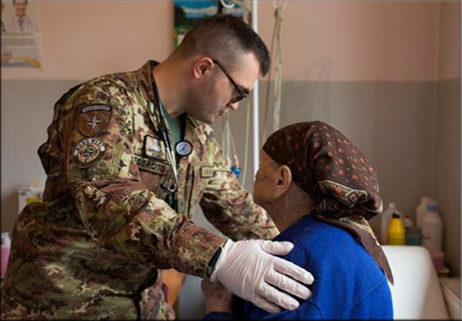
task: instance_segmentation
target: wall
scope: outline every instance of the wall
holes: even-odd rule
[[[394,200],[400,209],[412,217],[422,195],[432,194],[438,198],[446,229],[445,249],[453,275],[460,275],[460,88],[460,2],[400,1],[288,1],[283,17],[283,44],[284,56],[283,109],[282,126],[295,121],[320,119],[330,123],[342,131],[364,150],[378,170],[382,195],[386,204]],[[46,129],[51,120],[53,103],[72,85],[100,74],[139,68],[147,59],[163,60],[172,49],[173,4],[169,1],[43,1],[42,5],[43,69],[2,69],[2,230],[11,230],[17,211],[16,189],[34,178],[45,179],[36,151],[46,138]],[[274,23],[272,1],[259,1],[259,32],[269,47]],[[246,108],[231,113],[231,122],[239,156],[243,163]],[[266,80],[260,83],[261,115],[264,115]],[[248,173],[245,186],[252,190],[252,173]],[[219,137],[221,132],[221,120],[214,125]],[[199,224],[207,226],[198,210]],[[378,228],[378,220],[373,219],[373,227]],[[198,290],[198,279],[191,287]],[[182,311],[191,311],[184,305]]]
[[[284,77],[288,79],[305,80],[319,80],[315,67],[323,62],[329,62],[329,76],[327,80],[333,81],[380,80],[434,80],[436,75],[437,33],[438,16],[434,15],[438,2],[416,1],[391,2],[387,1],[289,1],[283,15],[284,67]],[[2,69],[2,79],[87,79],[102,74],[133,69],[148,59],[164,59],[172,49],[173,17],[173,5],[171,1],[41,1],[43,45],[43,70],[18,68]],[[267,44],[270,45],[273,26],[273,10],[272,1],[259,1],[259,32]]]
[[[173,48],[173,1],[107,1],[33,1],[41,3],[42,23],[42,69],[8,68],[2,68],[2,79],[21,79],[62,80],[89,79],[96,76],[109,73],[136,69],[149,59],[164,60]]]
[[[59,80],[38,81],[34,80],[2,80],[1,87],[1,111],[2,117],[1,136],[2,150],[1,157],[2,175],[1,179],[2,193],[1,211],[2,222],[2,232],[11,230],[18,211],[18,200],[17,191],[19,187],[29,185],[34,179],[44,184],[46,177],[37,153],[39,146],[46,141],[48,137],[46,129],[51,122],[53,115],[53,105],[65,91],[77,83],[77,81]]]
[[[439,26],[439,50],[436,114],[435,183],[433,193],[439,202],[439,210],[444,222],[444,247],[448,263],[453,271],[460,271],[460,247],[461,243],[460,234],[461,229],[460,214],[460,197],[461,193],[460,172],[461,139],[460,124],[461,117],[460,108],[460,2],[446,2],[441,5],[441,10]]]
[[[434,80],[436,75],[437,29],[436,2],[408,1],[290,1],[283,12],[284,74],[286,79],[299,80],[318,80],[320,67],[324,65],[328,71],[322,80],[335,81],[353,81],[374,80],[385,81]],[[273,7],[271,1],[261,1],[259,5],[260,28],[259,32],[270,45],[273,25]]]

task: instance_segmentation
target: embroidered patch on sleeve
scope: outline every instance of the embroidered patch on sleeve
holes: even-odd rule
[[[91,166],[96,163],[100,159],[101,159],[105,152],[106,148],[104,142],[98,139],[94,138],[88,138],[79,142],[75,148],[73,155],[77,166],[81,168],[86,168]]]
[[[86,136],[89,137],[99,136],[110,124],[112,117],[112,107],[107,105],[89,105],[80,108],[80,114],[78,117],[78,126],[81,133]]]

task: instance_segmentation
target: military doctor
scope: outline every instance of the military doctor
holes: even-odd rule
[[[159,269],[173,268],[181,272],[221,282],[237,295],[270,312],[277,312],[282,308],[292,310],[298,307],[297,298],[305,299],[311,295],[307,286],[313,282],[312,274],[278,256],[292,251],[292,243],[267,241],[278,234],[278,230],[264,210],[253,202],[252,196],[241,187],[213,135],[210,125],[224,112],[237,109],[239,102],[249,94],[259,76],[268,73],[270,61],[266,46],[256,33],[243,21],[230,15],[217,15],[202,22],[187,34],[179,47],[162,64],[150,60],[138,70],[101,76],[74,87],[62,96],[55,105],[53,119],[48,129],[49,138],[38,150],[47,177],[43,203],[31,203],[19,214],[13,230],[11,256],[2,286],[1,319],[173,319],[175,314],[165,301]],[[214,234],[192,223],[192,214],[196,205],[200,205],[206,217],[226,238]]]

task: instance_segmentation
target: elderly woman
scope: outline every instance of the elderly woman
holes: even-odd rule
[[[392,283],[392,274],[384,253],[376,239],[368,221],[383,210],[376,173],[365,155],[348,139],[336,129],[320,121],[293,124],[279,130],[270,136],[264,145],[261,154],[261,162],[254,185],[254,197],[256,202],[265,208],[281,232],[274,240],[281,241],[291,241],[295,248],[284,258],[312,272],[315,280],[311,288],[313,296],[305,301],[300,301],[300,307],[293,311],[281,310],[277,306],[273,306],[275,313],[269,313],[232,295],[221,284],[203,280],[202,287],[206,300],[206,319],[393,319],[392,299],[387,279]]]

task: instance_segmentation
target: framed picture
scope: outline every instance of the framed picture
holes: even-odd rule
[[[13,1],[1,0],[1,41],[2,67],[30,67],[41,68],[41,32],[40,9],[40,1],[35,1],[17,0]]]
[[[231,6],[227,4],[229,0],[202,0],[198,1],[190,0],[174,0],[174,49],[179,45],[186,34],[189,30],[202,20],[214,15],[222,13],[225,14],[231,14],[244,19],[245,11],[241,6],[235,4]]]

